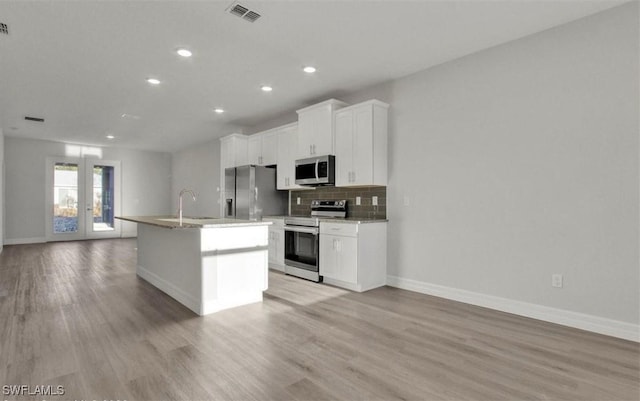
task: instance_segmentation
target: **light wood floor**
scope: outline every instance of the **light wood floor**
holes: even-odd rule
[[[358,294],[272,272],[266,301],[204,317],[197,316],[135,275],[135,240],[104,240],[94,241],[8,246],[0,256],[0,384],[64,385],[65,396],[36,397],[32,399],[231,400],[640,400],[639,377],[640,352],[638,344],[388,287]],[[26,400],[31,398],[3,395],[4,399]]]

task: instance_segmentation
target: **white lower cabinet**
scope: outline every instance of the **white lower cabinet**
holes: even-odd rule
[[[280,271],[284,271],[284,220],[279,218],[268,218],[262,220],[271,221],[273,224],[269,226],[268,258],[269,268]]]
[[[320,222],[320,238],[319,253],[320,273],[323,277],[324,282],[341,287],[360,292],[369,290],[386,284],[386,222],[373,222],[361,224],[355,223],[338,223]]]

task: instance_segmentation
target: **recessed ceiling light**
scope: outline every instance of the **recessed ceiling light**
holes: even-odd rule
[[[159,85],[160,83],[160,81],[158,79],[154,78],[148,78],[147,81],[149,84],[155,85]]]
[[[312,66],[307,66],[303,68],[303,71],[307,73],[312,73],[316,72],[316,68]]]
[[[178,55],[182,56],[183,57],[187,58],[192,56],[192,52],[187,49],[181,48],[176,51]]]
[[[261,88],[261,90],[265,92],[269,92],[273,90],[273,88],[272,87],[267,85],[263,85]]]
[[[224,109],[220,108],[215,108],[214,111],[215,112],[219,114],[224,113]]]
[[[116,138],[115,137],[114,135],[113,135],[106,135],[106,138],[111,140]]]

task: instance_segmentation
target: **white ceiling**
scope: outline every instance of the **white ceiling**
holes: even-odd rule
[[[247,127],[337,94],[350,92],[387,80],[398,78],[443,62],[589,15],[623,3],[619,1],[556,0],[552,1],[390,1],[270,1],[240,0],[241,4],[259,12],[263,16],[252,24],[225,12],[231,1],[5,1],[0,1],[0,22],[9,25],[9,35],[0,35],[0,122],[5,135],[46,139],[77,143],[165,151],[173,151],[231,133],[235,127]],[[191,49],[194,55],[189,59],[180,58],[174,51],[181,46]],[[309,63],[319,70],[312,76],[300,70]],[[25,115],[46,118],[44,123],[24,121]],[[145,78],[156,77],[163,82],[158,86],[150,86]],[[259,88],[263,84],[273,85],[273,93],[263,93]],[[212,111],[218,105],[227,111],[220,116]],[[115,140],[106,140],[107,133],[117,136]],[[139,118],[121,117],[125,113]]]

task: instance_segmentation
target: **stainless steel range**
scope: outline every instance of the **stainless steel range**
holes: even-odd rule
[[[319,224],[321,218],[345,218],[347,210],[347,200],[313,200],[311,204],[311,211],[310,216],[293,216],[285,218],[285,273],[316,282],[321,282],[323,277],[319,273]]]

